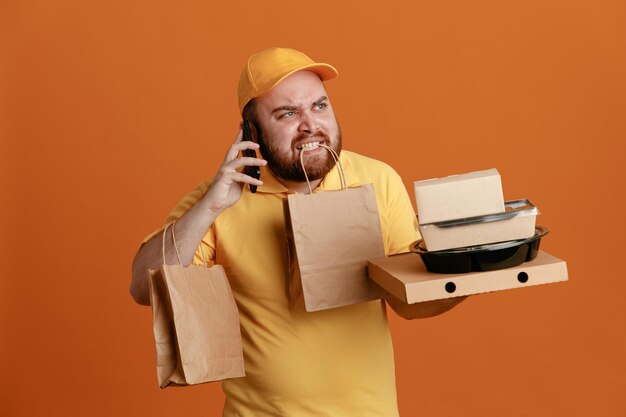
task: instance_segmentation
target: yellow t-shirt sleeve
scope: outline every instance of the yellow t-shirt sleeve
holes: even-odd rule
[[[205,180],[195,189],[181,199],[181,200],[170,213],[162,227],[146,236],[142,242],[142,244],[149,240],[154,236],[164,230],[165,227],[184,215],[189,209],[195,205],[206,192],[211,184],[211,180]],[[211,226],[203,238],[195,253],[193,263],[197,265],[202,265],[205,258],[207,266],[212,266],[215,258],[215,239],[214,226]]]
[[[416,215],[405,187],[400,176],[393,169],[389,168],[390,172],[388,178],[386,202],[387,206],[387,220],[386,241],[387,255],[390,255],[408,252],[410,244],[421,238],[420,237]]]

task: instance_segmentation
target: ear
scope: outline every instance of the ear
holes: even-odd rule
[[[258,143],[259,131],[258,127],[257,129],[257,124],[251,120],[248,120],[249,128],[250,126],[250,131],[252,139],[253,142]],[[241,124],[243,125],[243,120]]]

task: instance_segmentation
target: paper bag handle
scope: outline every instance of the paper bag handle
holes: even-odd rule
[[[163,264],[166,264],[165,255],[165,238],[167,231],[167,229],[171,226],[173,244],[175,250],[179,265],[183,266],[181,261],[176,241],[174,227],[176,221],[175,221],[165,226],[163,233],[162,240],[162,250]],[[202,260],[205,267],[207,263],[206,259],[202,245],[202,242],[200,242],[200,248]]]
[[[342,165],[339,159],[339,157],[335,150],[324,144],[317,145],[322,147],[329,151],[338,168],[340,179],[341,188],[342,190],[347,188],[345,177]],[[300,151],[300,163],[311,195],[313,192],[304,164],[303,159],[304,151],[302,148]]]

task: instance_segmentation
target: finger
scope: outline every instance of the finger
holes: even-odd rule
[[[254,150],[259,149],[259,145],[257,143],[250,141],[242,141],[233,144],[227,153],[224,160],[224,164],[228,163],[236,159],[240,151],[245,150],[249,150],[247,149]]]
[[[267,161],[262,159],[249,157],[242,157],[230,162],[225,166],[231,169],[235,170],[245,166],[263,166],[267,164]]]
[[[249,158],[246,157],[242,158],[236,159],[224,167],[236,171],[241,169],[241,168],[249,166],[254,166],[259,167],[267,165],[267,161],[263,159],[255,158]]]
[[[241,125],[240,128],[235,140],[234,143],[238,143],[242,141],[243,139],[243,131]]]
[[[232,174],[231,178],[235,181],[241,183],[249,184],[254,185],[263,185],[263,182],[245,174],[243,173],[237,172],[233,174]]]
[[[232,145],[232,148],[236,149],[239,151],[247,149],[259,149],[260,147],[261,146],[257,143],[252,141],[241,141],[243,142],[236,143]]]

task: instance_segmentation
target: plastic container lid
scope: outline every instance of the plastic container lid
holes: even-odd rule
[[[493,222],[507,220],[519,216],[536,216],[540,213],[536,206],[526,199],[522,199],[518,200],[513,200],[505,202],[505,212],[491,214],[457,219],[423,224],[420,226],[434,226],[442,228],[448,228],[468,225],[473,224]]]

